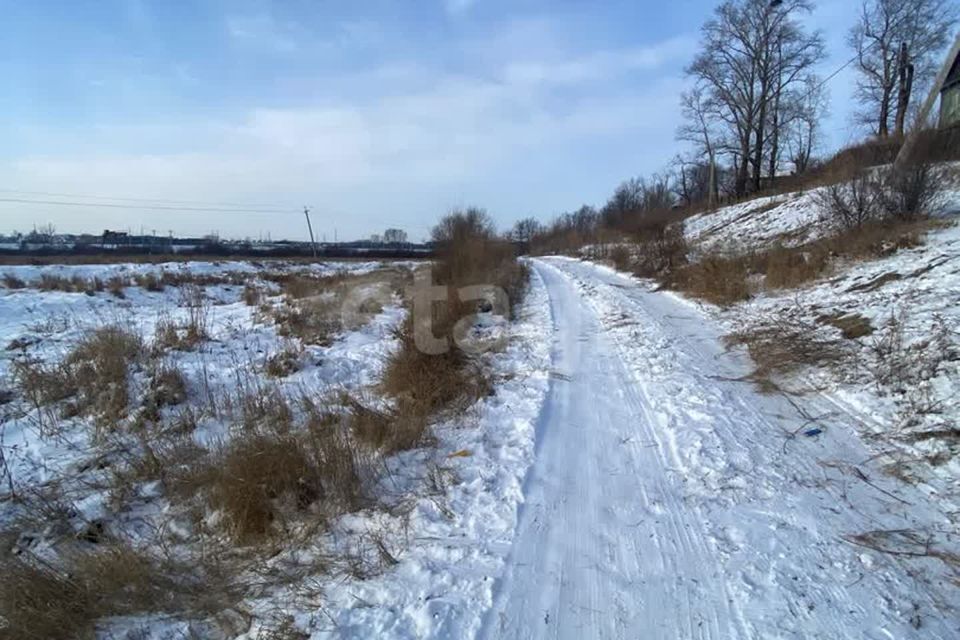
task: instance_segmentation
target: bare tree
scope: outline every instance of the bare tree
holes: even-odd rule
[[[827,113],[827,100],[823,83],[815,76],[809,76],[797,90],[785,96],[783,106],[783,126],[788,160],[792,165],[794,174],[804,173],[809,167],[820,138],[820,124]]]
[[[492,239],[495,235],[495,227],[492,219],[484,209],[474,207],[470,207],[464,210],[455,210],[445,216],[431,231],[431,238],[434,242],[442,244],[451,244],[468,239]]]
[[[543,232],[543,225],[536,219],[531,217],[517,221],[514,226],[510,234],[512,240],[526,244],[529,244],[531,240]]]
[[[861,107],[856,115],[858,122],[870,126],[874,133],[882,137],[889,135],[889,122],[894,113],[896,102],[901,102],[896,124],[900,133],[909,108],[910,91],[906,85],[911,83],[913,89],[921,93],[928,89],[937,67],[936,55],[948,44],[951,30],[958,20],[958,10],[954,0],[865,0],[857,23],[851,30],[847,40],[856,53],[859,73],[856,92]],[[913,72],[901,71],[904,65],[912,65]],[[904,91],[896,91],[899,84]]]
[[[773,157],[772,166],[775,173],[780,143],[782,98],[823,56],[823,43],[820,33],[807,33],[796,17],[809,12],[812,6],[809,0],[726,0],[716,9],[714,17],[702,27],[701,50],[686,71],[695,81],[695,89],[684,96],[683,109],[688,122],[678,135],[687,139],[697,138],[716,152],[727,156],[735,168],[735,194],[740,195],[760,187],[765,158]]]
[[[708,200],[710,185],[710,166],[709,159],[705,161],[698,158],[685,158],[679,155],[674,159],[672,168],[674,176],[672,183],[672,189],[676,198],[681,204],[688,205]]]

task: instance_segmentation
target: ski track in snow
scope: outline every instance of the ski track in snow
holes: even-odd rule
[[[547,288],[554,322],[551,385],[537,424],[535,457],[527,476],[514,541],[479,636],[490,638],[954,638],[960,631],[954,606],[960,601],[954,573],[935,558],[902,558],[853,545],[844,538],[871,530],[952,531],[952,526],[917,489],[885,478],[864,462],[870,457],[854,430],[825,398],[821,404],[832,411],[831,428],[816,438],[788,437],[806,422],[784,397],[759,395],[750,384],[736,380],[751,371],[747,358],[725,351],[713,325],[692,305],[667,294],[648,292],[634,281],[598,265],[553,257],[533,262]],[[855,473],[855,464],[871,484]]]

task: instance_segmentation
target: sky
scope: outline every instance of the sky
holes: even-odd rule
[[[458,206],[486,207],[501,229],[528,215],[546,220],[584,204],[601,205],[621,180],[662,170],[682,147],[675,140],[684,70],[696,51],[699,29],[718,3],[703,0],[639,1],[442,0],[341,2],[334,0],[0,0],[0,233],[52,224],[61,232],[101,232],[105,228],[186,235],[216,232],[225,237],[306,239],[303,205],[309,205],[318,238],[355,239],[397,226],[419,240],[442,214]],[[851,57],[844,40],[858,10],[855,0],[820,0],[808,23],[824,32],[829,56],[821,68],[825,77]],[[826,151],[857,138],[848,110],[854,77],[849,67],[827,85],[832,101],[824,145]],[[98,203],[105,206],[62,206],[50,202]],[[123,198],[152,200],[153,209]]]

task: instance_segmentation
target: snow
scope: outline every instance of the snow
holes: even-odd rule
[[[553,375],[538,431],[537,457],[528,476],[517,535],[482,637],[658,638],[803,637],[858,638],[918,637],[951,638],[959,632],[953,610],[960,598],[951,569],[935,558],[917,558],[908,563],[893,555],[870,555],[849,540],[860,532],[880,530],[952,531],[951,522],[920,489],[883,476],[846,416],[833,415],[819,437],[790,437],[806,420],[784,397],[760,395],[743,377],[751,367],[742,354],[727,352],[709,316],[604,268],[568,259],[550,259],[536,264],[549,289],[555,324]],[[933,544],[955,544],[945,532]]]
[[[698,252],[719,251],[723,252],[751,250],[779,243],[785,246],[795,246],[821,237],[830,230],[821,223],[822,211],[818,201],[824,188],[815,188],[805,191],[757,198],[741,203],[694,215],[685,221],[685,235]],[[949,190],[936,205],[936,215],[949,216],[960,212],[960,200],[957,196],[957,178],[944,177]],[[956,172],[960,167],[960,163],[943,165],[944,172]]]
[[[467,415],[437,424],[433,429],[438,441],[435,451],[424,450],[401,455],[390,463],[391,476],[402,486],[427,469],[439,469],[451,480],[444,493],[418,497],[403,525],[408,534],[389,536],[390,548],[403,550],[397,565],[387,572],[364,581],[346,580],[326,590],[325,614],[313,613],[308,621],[314,637],[359,638],[386,637],[415,638],[473,638],[491,601],[492,578],[503,564],[515,529],[518,504],[523,498],[522,480],[534,456],[535,426],[548,383],[549,351],[541,337],[551,331],[546,289],[536,277],[516,320],[510,328],[510,339],[504,351],[488,353],[489,365],[498,383],[495,394],[471,408]],[[399,521],[376,522],[376,531],[390,531]],[[370,525],[362,521],[349,523],[352,528]]]
[[[254,618],[242,637],[259,638],[279,611],[315,637],[428,636],[469,637],[479,628],[485,605],[491,599],[492,577],[503,563],[514,528],[523,475],[533,457],[534,425],[547,385],[548,345],[538,338],[549,331],[549,314],[544,286],[536,278],[515,323],[481,313],[473,337],[486,343],[506,333],[510,339],[501,347],[483,355],[497,384],[496,391],[464,414],[434,424],[436,446],[399,454],[387,460],[377,492],[382,507],[341,517],[329,532],[302,548],[295,546],[269,562],[279,567],[292,558],[303,561],[316,554],[352,557],[366,567],[364,579],[339,572],[304,577],[305,583],[320,585],[319,602],[301,605],[303,585],[273,588],[241,604]],[[129,511],[111,515],[108,492],[94,489],[87,470],[90,459],[100,455],[91,431],[81,420],[61,419],[55,438],[41,429],[37,412],[16,410],[3,414],[1,443],[16,487],[36,486],[55,478],[70,478],[64,497],[73,507],[77,524],[109,516],[111,529],[134,541],[150,542],[159,524],[175,539],[189,540],[195,535],[190,525],[176,514],[155,482],[136,487],[137,505]],[[159,319],[185,319],[176,287],[153,293],[131,285],[122,300],[103,292],[92,295],[23,289],[0,292],[0,344],[16,340],[22,347],[0,353],[0,380],[9,380],[12,360],[27,355],[54,363],[89,329],[116,321],[150,337]],[[288,343],[242,302],[240,285],[210,285],[210,342],[193,352],[174,352],[166,356],[188,376],[191,396],[229,392],[256,375],[266,357]],[[385,358],[395,347],[394,331],[405,315],[395,303],[356,331],[344,333],[329,347],[305,346],[304,368],[276,384],[293,396],[304,391],[315,398],[343,391],[368,393],[379,377]],[[191,635],[220,637],[222,620],[192,621],[149,614],[102,621],[97,636],[164,640]],[[197,425],[192,438],[205,447],[231,437],[223,421],[207,416]],[[204,263],[190,271],[207,275],[247,271],[255,283],[261,276],[257,266]],[[138,273],[141,265],[82,267],[82,277],[109,277],[107,273]],[[347,268],[354,274],[368,272],[381,263],[343,263],[312,268],[322,273]],[[40,531],[31,552],[49,557],[54,544]],[[397,565],[384,567],[372,539],[376,538],[397,558]],[[0,525],[17,516],[15,506],[0,502]],[[35,282],[44,268],[21,268],[17,276]],[[52,267],[57,273],[73,275],[78,268]]]
[[[302,263],[277,260],[262,262],[248,260],[226,261],[192,261],[157,263],[67,264],[35,265],[14,265],[0,266],[0,274],[11,274],[29,283],[35,283],[44,275],[60,276],[68,279],[77,276],[87,279],[98,277],[105,280],[115,276],[128,279],[140,275],[152,274],[159,275],[165,272],[176,274],[182,273],[196,275],[227,276],[233,274],[254,274],[266,270],[273,272],[302,272],[317,275],[330,275],[341,271],[353,274],[368,273],[382,266],[383,261],[366,261]],[[411,266],[413,262],[390,262],[397,266]]]
[[[665,292],[602,265],[561,257],[532,260],[531,287],[515,322],[483,314],[473,328],[473,339],[504,335],[509,339],[480,357],[495,381],[493,392],[461,415],[441,417],[433,426],[434,444],[384,459],[377,506],[338,518],[327,531],[264,562],[270,569],[327,558],[349,558],[354,570],[306,574],[302,584],[267,586],[215,620],[191,621],[158,614],[104,620],[97,632],[101,638],[265,637],[278,614],[311,639],[324,638],[954,638],[960,636],[960,587],[952,561],[960,554],[955,519],[960,510],[956,443],[916,437],[955,424],[960,358],[949,357],[900,387],[872,382],[876,345],[892,316],[900,320],[905,348],[922,348],[939,326],[954,332],[960,317],[960,229],[949,216],[921,245],[876,261],[837,265],[836,271],[795,291],[759,291],[751,300],[722,310]],[[25,354],[54,362],[91,327],[117,321],[150,336],[160,319],[186,317],[175,288],[151,293],[131,285],[124,300],[98,294],[0,290],[0,347],[16,339],[21,346],[0,354],[0,381],[9,377],[12,360]],[[817,337],[839,339],[839,331],[818,317],[859,312],[877,329],[876,334],[844,342],[853,363],[833,370],[802,370],[790,380],[817,389],[804,395],[764,394],[748,379],[754,365],[742,349],[728,349],[723,336],[769,318],[812,328]],[[41,433],[37,412],[16,413],[1,405],[0,441],[17,484],[33,486],[63,474],[77,480],[68,497],[86,520],[107,513],[109,497],[80,471],[95,450],[90,431],[66,420],[53,438]],[[190,376],[191,392],[232,390],[241,372],[257,372],[268,355],[288,344],[241,301],[241,286],[209,285],[212,341],[200,350],[169,355]],[[405,313],[395,299],[368,323],[342,334],[329,346],[305,348],[304,368],[277,384],[293,393],[306,388],[315,398],[342,390],[371,395]],[[690,218],[685,229],[695,253],[803,241],[823,232],[812,193],[777,196]],[[106,278],[164,269],[263,277],[259,263],[7,267],[29,283],[48,273]],[[119,519],[123,533],[149,541],[149,528],[171,513],[160,486],[143,485],[139,506]],[[208,417],[193,435],[201,445],[230,437],[223,422]],[[357,262],[308,267],[318,273],[369,273],[382,264]],[[186,540],[194,531],[183,519],[170,518],[168,528]],[[938,410],[911,416],[920,396]],[[909,483],[889,473],[894,462],[911,472]],[[943,210],[959,209],[960,194],[953,194]],[[0,524],[15,514],[0,502]]]

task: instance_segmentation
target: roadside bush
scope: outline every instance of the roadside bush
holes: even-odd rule
[[[622,244],[618,244],[610,249],[609,258],[616,270],[624,272],[631,272],[633,265],[633,258],[630,249],[626,246]]]
[[[526,289],[529,276],[528,267],[517,261],[514,246],[495,237],[492,221],[484,210],[472,208],[462,211],[455,211],[443,218],[433,231],[433,238],[437,246],[437,259],[430,269],[433,284],[446,286],[448,293],[445,300],[434,302],[428,315],[421,312],[422,318],[410,313],[398,332],[400,346],[388,361],[381,387],[395,402],[395,410],[384,415],[353,407],[354,433],[369,444],[391,451],[414,447],[423,442],[431,419],[442,412],[463,410],[489,391],[489,384],[474,357],[456,346],[457,332],[464,329],[463,320],[488,304],[482,301],[462,301],[459,297],[460,287],[491,285],[504,291],[512,314],[519,304]],[[418,332],[428,332],[436,338],[447,340],[449,348],[440,353],[428,353],[418,348],[417,339]]]
[[[818,192],[816,200],[820,207],[825,223],[832,228],[842,230],[858,229],[868,222],[876,220],[880,214],[879,190],[877,182],[867,171],[860,171],[850,181],[830,185]]]
[[[685,238],[683,221],[666,224],[653,223],[642,226],[634,235],[638,243],[637,255],[633,270],[639,276],[652,277],[679,268],[687,263],[688,246]]]
[[[751,294],[749,282],[749,258],[742,256],[705,255],[698,261],[681,267],[667,274],[663,279],[664,284],[670,288],[679,290],[717,305],[726,306],[748,299]]]
[[[756,321],[750,326],[727,336],[725,340],[731,346],[741,345],[746,347],[755,366],[750,378],[765,392],[778,391],[781,377],[807,367],[837,366],[848,354],[847,347],[841,341],[821,336],[816,326],[795,318],[765,318]]]
[[[815,244],[807,247],[789,248],[778,246],[773,248],[755,258],[759,271],[765,275],[764,283],[766,287],[774,289],[789,288],[794,288],[815,279],[824,273],[829,265],[830,252],[825,246]]]
[[[928,163],[917,163],[898,169],[888,169],[882,175],[879,191],[879,199],[884,212],[890,218],[906,222],[910,222],[929,216],[932,212],[932,206],[942,193],[942,176],[940,170]]]

